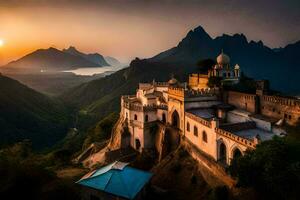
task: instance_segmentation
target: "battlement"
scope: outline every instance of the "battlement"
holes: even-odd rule
[[[267,95],[263,95],[263,97],[262,97],[265,102],[275,103],[275,104],[287,106],[300,107],[300,100],[286,97],[273,96]]]
[[[215,132],[234,141],[243,145],[247,146],[249,148],[254,149],[256,145],[256,143],[255,142],[236,135],[235,134],[228,131],[224,130],[220,128],[215,128]]]
[[[191,113],[186,112],[185,115],[191,119],[207,127],[211,128],[211,122],[202,118]]]
[[[244,93],[233,91],[229,91],[228,94],[229,92],[229,96],[239,96],[243,98],[245,100],[255,101],[256,99],[256,95],[254,94],[250,94]]]
[[[188,90],[183,88],[173,87],[169,87],[168,91],[169,95],[172,95],[185,98],[201,97],[208,96],[213,96],[217,94],[219,92],[218,89],[211,89],[193,90]]]
[[[157,109],[167,110],[167,105],[162,105],[164,104],[158,105],[154,105],[156,104],[151,105],[147,105],[137,104],[126,101],[125,100],[123,104],[124,108],[134,111],[142,112],[146,112],[153,111]]]
[[[168,82],[154,82],[153,86],[154,84],[154,86],[167,87],[169,85]]]

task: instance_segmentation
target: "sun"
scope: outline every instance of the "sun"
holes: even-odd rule
[[[4,45],[4,42],[1,38],[0,41],[0,47]]]

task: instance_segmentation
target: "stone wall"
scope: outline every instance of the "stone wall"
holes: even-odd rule
[[[204,88],[208,88],[207,83],[208,85],[208,75],[196,74],[192,74],[188,76],[190,77],[189,78],[188,83],[189,87],[195,90],[204,89]]]
[[[285,119],[285,120],[288,124],[293,125],[297,124],[300,120],[300,100],[290,98],[280,97],[275,96],[263,95],[264,96],[260,96],[260,110],[261,114],[278,119]]]
[[[228,91],[226,97],[227,95],[227,103],[233,105],[238,108],[241,109],[247,110],[248,111],[254,113],[257,111],[256,108],[257,99],[256,95],[243,93],[231,91]]]

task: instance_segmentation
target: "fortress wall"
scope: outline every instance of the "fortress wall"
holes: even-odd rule
[[[189,87],[193,88],[191,89],[197,89],[195,90],[199,89],[206,88],[209,86],[207,86],[208,82],[208,77],[207,75],[195,74],[191,74],[189,77],[189,81],[188,83]]]
[[[185,137],[193,144],[198,148],[209,155],[215,159],[217,159],[216,156],[216,134],[212,128],[211,129],[210,124],[211,123],[207,122],[207,126],[195,120],[197,119],[189,116],[191,115],[186,115],[185,118],[185,124],[186,122],[185,129]],[[203,139],[203,132],[205,132],[207,137],[207,141],[206,143]],[[196,136],[194,133],[194,127],[197,127],[198,133]],[[187,123],[189,123],[191,129],[187,130]]]
[[[297,124],[300,120],[300,100],[282,97],[264,95],[260,97],[260,110],[263,115],[279,119],[285,119],[285,120],[288,124],[293,125]]]
[[[238,108],[246,110],[252,113],[255,113],[256,111],[256,95],[249,94],[237,92],[231,91],[229,91],[228,94],[227,99],[227,103],[233,105]]]

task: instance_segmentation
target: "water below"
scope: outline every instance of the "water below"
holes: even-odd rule
[[[90,76],[92,76],[96,74],[101,74],[109,72],[114,72],[122,69],[126,66],[104,66],[102,67],[93,67],[79,68],[75,70],[71,70],[65,71],[63,72],[71,72],[77,75]]]

